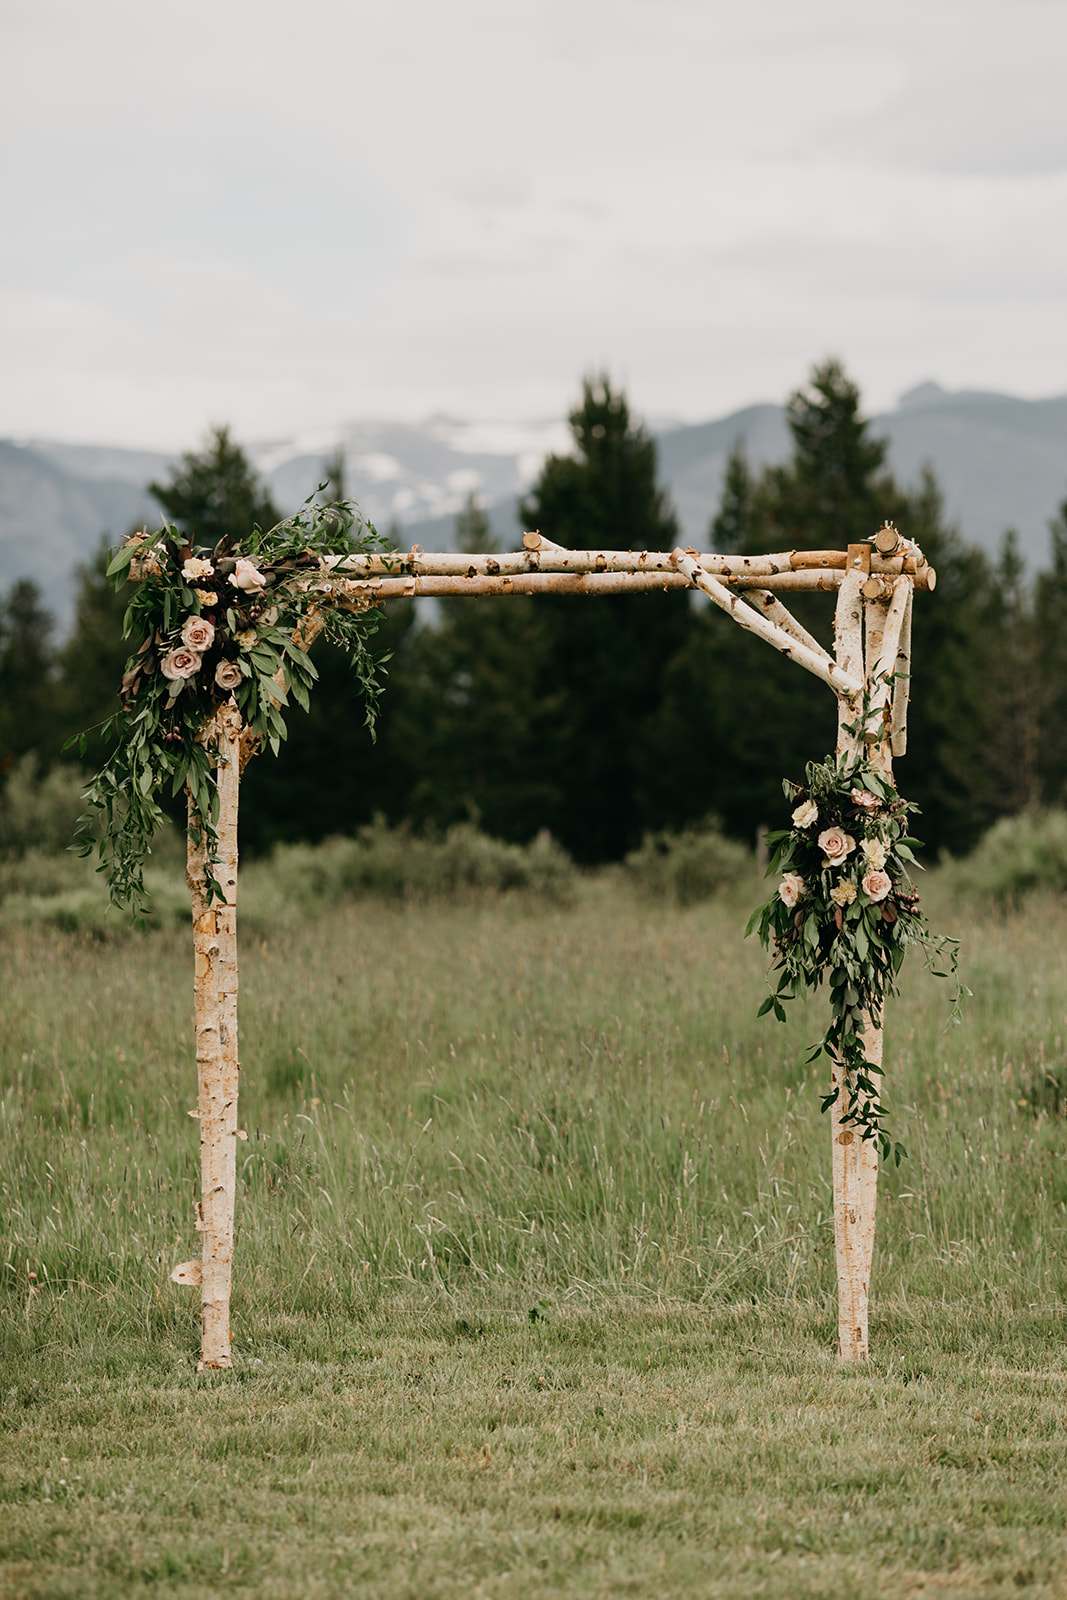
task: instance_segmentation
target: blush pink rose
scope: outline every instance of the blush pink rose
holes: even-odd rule
[[[237,558],[235,569],[229,580],[230,584],[243,591],[250,593],[257,593],[262,591],[266,584],[266,579],[248,558]]]
[[[235,662],[223,661],[218,664],[215,673],[215,683],[224,690],[230,690],[235,688],[242,682],[243,676],[240,668]]]
[[[202,654],[211,647],[215,636],[215,627],[211,622],[198,616],[191,615],[186,619],[181,631],[182,642],[192,651]]]
[[[201,655],[185,646],[180,646],[170,651],[160,663],[160,670],[163,676],[171,681],[178,681],[190,678],[198,672],[202,663]]]
[[[868,872],[862,880],[862,888],[872,902],[879,902],[885,899],[892,887],[892,882],[889,876],[884,870],[875,869]]]
[[[853,788],[850,793],[850,798],[853,805],[862,810],[871,811],[878,809],[881,803],[878,797],[870,791],[865,789]]]
[[[803,878],[795,873],[785,873],[778,888],[778,895],[787,908],[795,907],[805,887]]]
[[[855,850],[855,840],[838,826],[824,830],[818,837],[818,844],[824,855],[823,866],[839,866]]]

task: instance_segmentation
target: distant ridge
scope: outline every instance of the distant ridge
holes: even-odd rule
[[[326,459],[340,442],[345,450],[349,492],[383,532],[395,524],[400,541],[441,549],[452,541],[454,516],[472,490],[486,501],[494,531],[504,544],[516,541],[516,499],[531,482],[545,453],[568,448],[565,424],[475,424],[438,416],[421,425],[370,421],[311,438],[259,442],[247,448],[284,510],[294,509],[324,479]],[[1034,401],[981,390],[952,392],[928,380],[903,394],[895,410],[872,416],[872,431],[888,440],[890,465],[904,483],[915,483],[926,461],[932,465],[944,492],[947,510],[966,540],[995,553],[1007,526],[1015,526],[1031,568],[1047,564],[1047,523],[1067,496],[1067,395]],[[157,452],[34,440],[0,442],[0,588],[34,574],[62,626],[69,620],[74,566],[90,557],[105,532],[115,538],[136,521],[159,515],[145,486],[168,471],[173,457]],[[657,434],[661,480],[672,496],[687,541],[703,545],[720,496],[723,471],[731,448],[743,440],[753,467],[784,460],[791,446],[782,406],[765,402],[706,423],[662,428]]]

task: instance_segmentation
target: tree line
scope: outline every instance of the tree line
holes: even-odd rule
[[[684,591],[589,598],[547,596],[442,600],[429,618],[409,600],[384,607],[378,638],[386,687],[373,740],[345,660],[327,646],[315,650],[320,678],[307,715],[293,709],[281,757],[253,761],[242,786],[242,849],[258,854],[277,842],[348,833],[377,814],[429,830],[473,817],[488,834],[522,843],[546,828],[583,864],[618,859],[651,830],[674,829],[713,813],[741,839],[783,821],[782,779],[833,749],[837,709],[826,687]],[[706,547],[727,554],[838,547],[867,538],[886,518],[919,543],[938,574],[937,588],[915,603],[909,748],[897,766],[900,787],[922,807],[922,834],[933,849],[964,853],[996,818],[1034,805],[1067,803],[1067,500],[1051,523],[1052,565],[1028,582],[1013,532],[1007,530],[997,561],[967,545],[947,520],[934,474],[907,488],[888,471],[886,443],[871,435],[855,384],[830,360],[787,403],[793,453],[785,463],[755,472],[740,445],[731,456]],[[106,544],[79,572],[73,628],[60,643],[34,583],[25,578],[0,597],[0,780],[29,752],[46,771],[70,733],[99,724],[112,711],[127,649],[120,636],[125,601],[105,581]],[[625,396],[604,377],[587,380],[571,417],[572,453],[549,457],[519,512],[523,525],[571,548],[672,549],[682,538],[668,498],[656,481],[656,444],[633,419]],[[168,516],[202,545],[281,515],[224,427],[151,489]],[[827,596],[797,596],[789,603],[810,632],[832,645],[832,603]],[[488,520],[473,499],[457,520],[457,549],[492,549]],[[333,498],[343,497],[343,463],[331,466]],[[88,762],[105,756],[98,731],[90,736]]]

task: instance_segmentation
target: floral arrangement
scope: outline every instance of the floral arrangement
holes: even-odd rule
[[[772,857],[767,873],[780,878],[772,897],[754,912],[745,934],[757,931],[764,946],[772,949],[779,982],[759,1010],[785,1020],[784,1002],[829,979],[831,1020],[823,1039],[809,1053],[810,1062],[824,1053],[843,1062],[847,1104],[841,1120],[856,1126],[864,1139],[878,1139],[884,1157],[899,1160],[907,1153],[886,1134],[878,1073],[864,1057],[864,1017],[880,1019],[886,997],[897,992],[897,978],[909,945],[922,947],[928,967],[956,982],[951,1018],[958,1021],[960,1000],[966,992],[957,976],[958,941],[930,933],[908,870],[919,842],[908,834],[908,819],[918,808],[898,795],[890,780],[862,756],[842,756],[807,765],[805,783],[783,782],[786,798],[794,803],[790,829],[767,835]],[[838,1100],[839,1088],[823,1098],[824,1112]]]
[[[214,716],[224,703],[235,703],[254,748],[268,744],[275,753],[286,734],[285,711],[290,697],[306,710],[317,673],[304,647],[310,633],[323,631],[348,651],[363,694],[372,731],[379,689],[368,641],[377,627],[377,612],[347,600],[340,606],[315,580],[326,576],[325,557],[379,548],[378,535],[349,502],[325,506],[309,500],[298,514],[265,533],[254,527],[239,554],[225,539],[213,548],[195,547],[173,525],[130,536],[116,552],[107,572],[115,585],[136,584],[124,621],[124,635],[135,642],[121,683],[120,708],[103,726],[104,737],[116,747],[86,793],[88,810],[79,822],[76,849],[85,856],[98,849],[114,903],[142,916],[148,907],[142,870],[152,837],[164,817],[157,795],[189,790],[191,827],[205,829],[212,847],[218,811],[211,732]],[[208,898],[222,894],[209,866]]]

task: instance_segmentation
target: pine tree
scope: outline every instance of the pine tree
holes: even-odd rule
[[[11,770],[18,758],[34,751],[43,765],[50,765],[60,742],[55,690],[54,617],[43,607],[40,588],[30,579],[17,580],[5,596],[0,597],[0,782]]]
[[[72,760],[83,760],[89,768],[100,768],[109,751],[97,729],[118,707],[118,692],[131,645],[122,636],[122,625],[130,593],[115,590],[105,573],[111,556],[110,539],[103,538],[92,560],[76,568],[76,597],[72,630],[58,652],[58,679],[56,695],[64,739],[86,730],[87,748],[83,759],[76,747],[68,753]]]
[[[544,646],[529,675],[536,699],[555,708],[542,766],[555,797],[542,819],[581,862],[616,859],[638,842],[643,829],[660,821],[660,804],[652,757],[667,665],[686,640],[692,612],[685,593],[643,594],[582,600],[558,596],[537,599]],[[526,526],[571,549],[671,549],[679,542],[679,529],[665,493],[656,486],[656,443],[631,421],[626,398],[603,376],[585,381],[580,405],[569,415],[575,454],[547,458],[536,486],[520,509]]]
[[[403,664],[401,701],[397,714],[397,743],[415,756],[408,815],[419,825],[441,828],[473,817],[493,836],[525,843],[544,826],[558,826],[559,804],[552,753],[559,702],[545,671],[544,598],[515,596],[504,599],[470,597],[440,601],[438,622],[416,632]],[[471,498],[456,518],[456,543],[459,550],[485,552],[496,548],[484,509]]]
[[[282,519],[268,490],[261,483],[240,447],[232,440],[227,426],[217,426],[211,432],[203,452],[186,452],[166,483],[150,483],[148,487],[169,518],[188,534],[194,544],[213,548],[224,537],[239,547],[253,525],[268,530]]]

